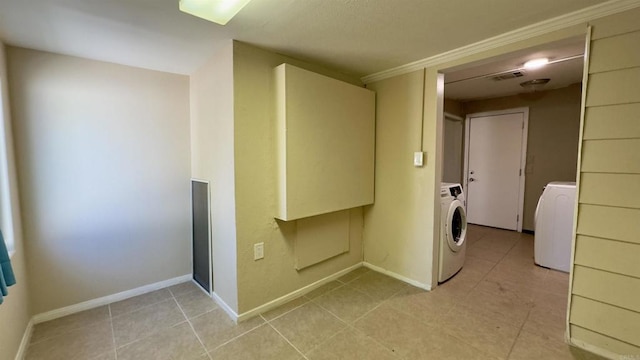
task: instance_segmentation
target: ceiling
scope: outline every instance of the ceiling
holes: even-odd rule
[[[253,0],[224,27],[180,12],[176,0],[0,0],[0,38],[11,45],[182,74],[191,74],[229,39],[235,39],[266,48],[304,60],[315,62],[358,77],[374,73],[428,57],[554,17],[600,3],[605,0],[446,0]]]
[[[584,35],[522,50],[491,59],[487,59],[477,63],[467,64],[462,68],[454,68],[445,70],[445,98],[461,101],[466,101],[498,97],[530,92],[519,84],[533,79],[550,78],[549,83],[543,87],[543,90],[557,89],[581,82],[583,73],[585,42]],[[547,57],[551,63],[544,67],[534,70],[522,70],[524,63],[530,59]],[[495,75],[510,74],[517,70],[525,76],[496,81]]]

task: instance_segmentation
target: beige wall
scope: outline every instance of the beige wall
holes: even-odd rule
[[[273,92],[274,78],[273,68],[285,62],[315,72],[359,85],[358,80],[303,62],[237,42],[234,46],[233,72],[234,76],[235,160],[235,189],[237,236],[238,310],[241,314],[362,261],[362,208],[349,209],[349,232],[342,235],[349,238],[350,246],[348,252],[299,271],[295,270],[294,244],[298,236],[311,236],[322,228],[314,228],[314,224],[321,224],[325,222],[310,222],[301,230],[297,221],[284,222],[275,220],[277,201],[275,126],[275,96]],[[264,242],[264,260],[253,261],[253,245],[258,242]]]
[[[522,107],[529,107],[529,117],[527,151],[527,163],[525,171],[525,190],[523,224],[523,229],[533,231],[536,206],[544,186],[551,181],[575,181],[578,149],[578,142],[580,127],[581,93],[581,86],[577,84],[565,88],[547,91],[534,94],[525,94],[468,102],[464,102],[464,111],[468,114]]]
[[[444,102],[444,111],[453,115],[459,116],[461,117],[465,117],[466,113],[465,112],[464,105],[462,102],[451,99],[445,99]]]
[[[233,46],[231,41],[190,77],[191,93],[191,149],[192,177],[210,182],[211,203],[211,233],[213,248],[213,281],[215,293],[233,309],[237,309],[236,217],[235,204],[234,147],[233,73]]]
[[[2,104],[2,129],[4,133],[0,138],[0,184],[2,190],[0,198],[2,205],[1,228],[6,239],[12,236],[15,248],[15,253],[11,260],[16,280],[16,285],[9,287],[9,293],[0,308],[0,360],[14,359],[31,315],[29,304],[28,283],[25,260],[25,249],[23,241],[14,151],[13,142],[13,135],[11,119],[6,67],[6,54],[4,44],[0,43],[0,88],[2,96],[0,100]]]
[[[190,273],[189,148],[189,81],[187,77],[18,48],[8,48],[9,79],[18,169],[32,305],[36,314]]]
[[[579,190],[579,201],[569,319],[571,342],[611,357],[630,358],[640,356],[640,233],[640,87],[637,82],[640,77],[640,8],[593,22],[590,63],[582,144]]]
[[[420,140],[423,75],[423,71],[417,71],[371,84],[367,87],[377,92],[376,133],[375,204],[365,208],[365,261],[374,265],[416,281],[426,286],[431,284],[430,274],[432,265],[428,256],[430,249],[430,217],[433,217],[432,201],[428,186],[435,180],[429,177],[429,170],[433,171],[435,162],[433,151],[427,151],[426,167],[418,168],[413,166],[412,153],[420,150]]]

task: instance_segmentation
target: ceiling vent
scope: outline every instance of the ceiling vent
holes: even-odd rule
[[[511,71],[503,73],[498,74],[491,77],[492,80],[496,81],[500,81],[512,79],[522,77],[526,75],[525,71],[519,70],[514,70],[516,71]]]

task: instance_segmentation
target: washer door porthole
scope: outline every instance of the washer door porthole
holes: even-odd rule
[[[459,251],[463,244],[466,238],[466,227],[467,229],[466,214],[464,208],[461,202],[457,200],[452,202],[448,213],[446,225],[446,236],[449,247],[454,251]]]

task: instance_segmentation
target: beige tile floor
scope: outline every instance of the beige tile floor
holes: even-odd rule
[[[267,313],[236,325],[195,285],[186,283],[48,322],[36,325],[26,359],[92,359],[96,360],[155,359],[272,359],[276,360],[297,359],[319,360],[336,359],[595,359],[596,357],[569,347],[563,342],[568,286],[567,274],[536,267],[533,263],[533,237],[529,235],[470,225],[467,261],[462,271],[449,281],[429,293],[375,272],[360,268],[306,295]]]

